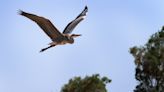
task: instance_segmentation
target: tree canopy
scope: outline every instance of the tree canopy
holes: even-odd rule
[[[160,31],[152,35],[148,41],[144,46],[140,46],[140,47],[135,46],[131,48],[130,47],[130,52],[134,57],[135,61],[136,69],[135,77],[136,79],[139,83],[134,91],[135,92],[163,92],[164,90],[164,26]]]
[[[91,76],[87,76],[84,78],[78,77],[74,77],[74,78],[69,80],[68,84],[66,84],[62,87],[61,92],[107,92],[106,85],[106,84],[111,82],[111,80],[106,77],[100,78],[99,74],[95,74]]]

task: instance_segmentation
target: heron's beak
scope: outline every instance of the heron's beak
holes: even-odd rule
[[[72,34],[71,37],[75,38],[81,36],[81,34]]]

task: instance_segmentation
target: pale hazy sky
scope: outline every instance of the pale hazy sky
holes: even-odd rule
[[[15,1],[7,0],[2,0],[0,4],[0,22],[1,27],[0,40],[1,43],[0,48],[0,92],[59,92],[62,86],[67,83],[69,79],[75,76],[81,76],[90,75],[98,73],[102,76],[106,76],[113,80],[107,87],[109,92],[132,92],[132,91],[137,83],[135,80],[135,67],[133,61],[133,57],[129,53],[129,48],[136,45],[140,46],[144,44],[151,35],[159,30],[162,25],[164,25],[164,0],[93,0],[31,0],[26,1],[24,0],[19,0]],[[62,31],[67,24],[69,22],[75,18],[83,9],[87,5],[89,9],[88,15],[85,20],[80,23],[75,29],[72,33],[78,33],[83,35],[75,39],[75,43],[72,45],[57,46],[42,53],[39,53],[40,49],[48,46],[47,44],[51,41],[42,31],[35,23],[28,19],[17,14],[19,9],[45,17],[51,20],[55,24],[58,29]]]

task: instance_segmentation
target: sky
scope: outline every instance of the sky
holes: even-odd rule
[[[64,84],[68,83],[69,79],[75,76],[81,76],[83,77],[87,75],[98,74],[109,77],[113,81],[107,85],[108,92],[132,92],[137,84],[137,82],[135,79],[135,70],[134,59],[129,52],[129,48],[135,46],[141,46],[145,44],[151,35],[158,31],[164,24],[164,0],[93,0],[95,1],[87,0],[30,0],[26,1],[22,0],[13,1],[5,0],[1,0],[0,7],[1,14],[0,15],[0,29],[1,27],[0,40],[1,43],[0,48],[0,92],[59,92]],[[75,43],[71,45],[69,44],[61,46],[57,46],[46,51],[42,53],[38,53],[41,49],[48,46],[47,44],[51,42],[51,41],[41,29],[37,25],[37,24],[26,18],[22,16],[18,15],[18,11],[21,10],[39,15],[39,16],[43,16],[51,20],[52,23],[62,32],[65,26],[71,21],[84,9],[85,5],[89,6],[88,7],[88,13],[86,19],[77,26],[73,32],[74,33],[82,34],[82,36],[75,39]]]

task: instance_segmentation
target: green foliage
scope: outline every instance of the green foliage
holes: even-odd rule
[[[74,77],[74,78],[69,80],[69,83],[64,85],[61,91],[62,92],[107,92],[106,88],[106,84],[111,82],[111,80],[106,77],[100,78],[99,74],[95,74],[95,75],[90,76],[92,77],[86,76],[86,77],[82,79],[81,77]]]
[[[134,56],[135,59],[136,71],[135,77],[137,81],[138,79],[139,84],[137,85],[135,90],[133,91],[136,92],[164,92],[164,26],[160,31],[151,36],[151,37],[148,41],[146,45],[141,47],[136,47],[136,46],[130,49],[130,53]]]

